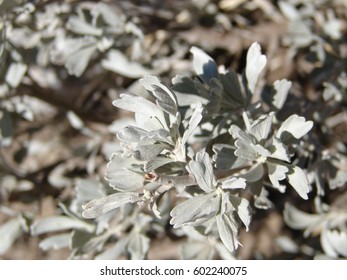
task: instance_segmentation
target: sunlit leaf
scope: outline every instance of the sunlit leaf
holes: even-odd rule
[[[214,78],[218,78],[218,71],[217,66],[213,59],[202,50],[200,48],[193,46],[190,50],[190,51],[193,55],[193,63],[196,74],[200,76],[203,81],[208,84],[209,84],[211,79]]]
[[[162,113],[158,107],[153,103],[143,97],[130,94],[120,94],[120,99],[114,100],[112,104],[117,107],[122,109],[152,117],[154,117],[162,115]]]
[[[27,65],[19,62],[15,63],[11,63],[11,64],[8,69],[5,78],[5,80],[11,87],[16,88],[21,82],[27,70]]]
[[[114,49],[113,49],[108,52],[107,57],[101,61],[101,65],[106,69],[114,72],[129,78],[138,78],[142,77],[147,74],[151,73],[151,70],[145,67],[139,63],[138,62],[130,61],[121,51]]]
[[[283,180],[286,178],[286,174],[287,174],[289,170],[286,166],[267,161],[266,163],[268,170],[268,175],[271,182],[274,188],[278,189],[280,192],[284,192],[285,191],[285,187],[284,185],[280,185],[279,181]]]
[[[110,168],[106,171],[105,178],[114,189],[124,191],[133,191],[139,189],[143,187],[144,180],[144,176],[135,172],[132,171],[126,168],[122,168],[112,169]]]
[[[177,100],[175,95],[170,89],[160,82],[160,81],[157,77],[153,76],[146,75],[145,77],[140,80],[140,83],[156,98],[156,102],[159,108],[175,117],[177,112],[178,109],[177,104]]]
[[[201,121],[203,117],[202,112],[203,114],[203,108],[201,104],[199,103],[196,107],[189,121],[189,122],[188,126],[183,135],[182,139],[182,143],[185,144],[190,136],[191,136]]]
[[[249,89],[253,94],[255,89],[258,78],[265,66],[267,61],[266,56],[261,54],[261,48],[259,44],[257,43],[253,43],[249,49],[247,53],[247,61],[246,68],[245,72],[248,84]]]
[[[231,196],[230,201],[242,222],[245,226],[246,227],[246,231],[248,231],[251,220],[252,214],[252,210],[250,206],[250,204],[248,200],[244,198],[235,196]]]
[[[263,115],[259,117],[256,121],[253,122],[249,130],[250,133],[259,141],[260,141],[263,139],[267,139],[268,136],[270,132],[272,124],[274,113],[272,112],[267,115]]]
[[[290,156],[288,150],[288,149],[277,137],[273,137],[272,140],[272,147],[270,147],[271,154],[270,157],[288,162],[290,162]]]
[[[323,249],[327,255],[331,257],[336,258],[340,255],[344,257],[347,257],[347,235],[345,231],[341,231],[335,230],[324,229],[321,234],[321,242]]]
[[[134,155],[134,159],[135,158],[142,161],[146,161],[154,159],[157,155],[159,155],[166,147],[167,149],[167,145],[162,143],[158,143],[156,144],[151,144],[141,145],[137,145],[136,148]]]
[[[22,229],[20,219],[16,218],[14,218],[0,225],[0,241],[1,239],[0,246],[0,255],[6,253],[21,234],[23,232]]]
[[[287,143],[291,138],[292,137],[299,139],[309,132],[312,128],[313,126],[313,122],[311,121],[306,121],[306,119],[295,114],[289,117],[284,121],[276,134],[277,138],[281,139],[282,142]]]
[[[275,108],[279,109],[283,109],[282,108],[287,98],[288,93],[293,83],[285,79],[282,80],[278,80],[274,82],[274,87],[275,93],[273,97],[272,104],[273,104]]]
[[[92,219],[100,216],[108,212],[118,208],[128,203],[133,203],[137,202],[141,200],[139,193],[126,192],[128,193],[117,193],[101,198],[95,199],[82,206],[84,210],[82,216],[87,219]]]
[[[194,222],[201,218],[213,216],[219,209],[219,198],[215,197],[215,193],[210,193],[205,195],[200,195],[190,198],[179,204],[174,208],[171,212],[172,219],[170,220],[170,224],[172,224],[174,228],[177,228]]]
[[[54,249],[56,250],[64,248],[68,248],[70,246],[71,238],[71,234],[69,233],[67,234],[61,234],[48,237],[44,239],[39,243],[39,247],[43,250],[46,251],[50,249]]]
[[[231,252],[235,251],[238,247],[240,243],[239,242],[237,236],[237,226],[231,218],[225,214],[224,214],[216,216],[216,218],[217,226],[220,238],[227,249]]]
[[[213,167],[209,156],[206,152],[202,151],[203,152],[198,152],[196,155],[195,160],[191,160],[189,163],[189,168],[190,172],[194,175],[199,186],[202,189],[206,192],[210,192],[214,189],[215,183],[216,185],[215,178],[213,172]]]
[[[289,183],[297,192],[303,199],[308,199],[308,194],[310,190],[310,188],[308,180],[304,172],[300,167],[296,166],[295,165],[286,175]]]
[[[77,219],[73,219],[69,217],[65,216],[52,216],[36,221],[31,227],[31,234],[35,236],[36,235],[38,235],[51,232],[59,231],[71,229],[79,229],[88,231],[92,231],[92,227],[88,224],[84,222]]]
[[[147,134],[148,133],[144,130],[134,126],[126,126],[117,133],[117,138],[122,141],[124,142],[131,143],[136,143],[140,141],[142,137],[146,136]]]
[[[222,188],[225,189],[244,189],[246,186],[246,179],[242,178],[231,177],[226,180],[222,182]]]

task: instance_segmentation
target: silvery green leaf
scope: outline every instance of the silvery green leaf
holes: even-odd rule
[[[120,130],[117,134],[117,138],[121,141],[129,143],[135,143],[140,142],[141,138],[145,137],[147,134],[148,133],[144,130],[140,128],[133,126],[127,126]]]
[[[19,62],[15,62],[17,63],[11,63],[6,73],[5,80],[11,87],[16,88],[21,82],[27,70],[27,65]]]
[[[82,206],[84,210],[82,216],[87,219],[92,219],[100,216],[108,212],[118,208],[128,203],[133,203],[137,202],[141,200],[140,193],[126,192],[128,193],[117,193],[101,198],[95,199]]]
[[[219,209],[220,200],[213,192],[205,195],[200,195],[190,198],[179,204],[172,210],[170,214],[172,218],[171,217],[170,224],[175,228],[181,227],[182,225],[186,225],[195,222],[198,218],[209,217],[215,214]]]
[[[268,170],[268,175],[271,182],[274,188],[278,189],[279,191],[283,193],[285,191],[285,187],[284,185],[280,185],[279,181],[283,180],[286,178],[286,174],[287,174],[289,170],[286,166],[275,163],[268,161],[266,163]]]
[[[0,246],[0,255],[4,254],[12,245],[16,240],[22,233],[22,228],[20,219],[16,218],[14,218],[0,225],[0,241],[1,239]]]
[[[222,214],[217,216],[216,217],[217,226],[220,238],[227,249],[231,252],[235,251],[238,247],[240,243],[239,242],[237,236],[238,230],[237,226],[233,220],[227,215],[226,214]]]
[[[299,210],[290,204],[286,202],[283,214],[284,215],[284,219],[287,225],[294,229],[300,229],[300,230],[308,228],[312,228],[317,225],[325,218],[318,214],[308,214],[300,210]]]
[[[245,72],[248,84],[248,88],[253,94],[254,92],[258,78],[265,66],[267,61],[266,56],[261,54],[261,49],[260,45],[256,42],[252,44],[247,53],[246,63],[246,68]]]
[[[147,68],[146,68],[139,63],[138,62],[130,61],[121,51],[114,49],[113,49],[108,52],[107,57],[107,58],[102,60],[101,63],[102,67],[110,71],[112,71],[126,77],[131,78],[139,78],[151,72],[151,70]]]
[[[65,66],[68,71],[69,75],[76,75],[74,76],[79,77],[82,75],[86,68],[92,56],[97,49],[97,42],[95,38],[91,38],[87,37],[89,38],[75,39],[73,40],[77,43],[76,44],[72,49],[65,62]]]
[[[145,171],[147,172],[152,171],[160,167],[169,163],[175,162],[176,160],[172,158],[164,156],[158,156],[153,159],[152,159],[145,163],[144,168]]]
[[[181,74],[178,74],[174,76],[171,81],[173,85],[172,88],[172,90],[183,93],[191,93],[193,94],[195,90],[194,80],[191,78]]]
[[[260,141],[267,138],[269,134],[271,129],[274,112],[270,112],[268,115],[264,115],[260,116],[257,120],[253,122],[249,130],[249,134],[250,133],[259,141]]]
[[[66,24],[66,28],[71,31],[77,34],[84,35],[101,36],[103,31],[102,30],[102,29],[96,27],[88,23],[79,17],[77,16],[72,16],[74,15],[70,16]]]
[[[324,251],[327,255],[331,257],[336,258],[340,255],[344,257],[347,257],[347,235],[345,231],[341,231],[335,230],[324,229],[321,234],[321,243]]]
[[[171,133],[168,131],[164,129],[156,129],[158,130],[153,130],[148,132],[146,136],[142,138],[142,140],[146,140],[148,139],[152,141],[158,142],[162,142],[167,143],[174,144],[172,140],[170,139]]]
[[[139,174],[124,167],[123,168],[119,168],[115,169],[112,168],[108,168],[105,175],[105,179],[108,181],[110,186],[117,190],[124,191],[134,191],[139,189],[143,187],[144,182],[144,178],[143,175]]]
[[[210,97],[210,88],[207,87],[202,81],[197,78],[195,78],[194,81],[195,89],[198,95],[203,97],[209,100],[205,103],[208,104]],[[204,104],[203,102],[202,104]]]
[[[219,114],[221,109],[222,101],[223,90],[223,86],[220,81],[215,78],[210,79],[211,88],[209,94],[209,101],[205,107],[207,112],[207,114],[211,115],[215,114]]]
[[[229,132],[233,137],[233,138],[237,140],[235,141],[235,145],[237,148],[235,152],[235,155],[242,158],[249,160],[254,160],[258,157],[258,153],[252,148],[252,144],[253,146],[257,143],[255,137],[244,132],[238,127],[235,125],[231,125]]]
[[[253,165],[251,169],[246,172],[242,174],[242,179],[243,177],[246,181],[251,183],[260,181],[263,178],[264,174],[264,168],[262,164],[258,164],[254,166]]]
[[[246,231],[248,231],[249,228],[248,228],[251,221],[252,214],[252,210],[250,206],[250,204],[248,200],[244,198],[235,196],[231,196],[230,199],[230,201],[232,205],[235,209],[238,215],[242,222],[245,226],[246,227]]]
[[[150,116],[139,113],[135,113],[135,121],[137,126],[147,131],[149,131],[161,129],[169,129],[166,122],[164,115],[162,111],[157,112],[161,114],[157,116]]]
[[[128,242],[127,249],[129,252],[132,260],[140,260],[144,259],[148,251],[150,244],[150,239],[146,236],[136,231],[134,231],[131,235],[129,240]]]
[[[289,183],[297,192],[303,199],[308,199],[308,195],[307,195],[310,190],[310,188],[308,180],[304,172],[300,167],[296,166],[295,165],[287,174],[286,172],[287,179]]]
[[[198,184],[201,189],[208,193],[213,191],[215,187],[216,183],[215,178],[213,172],[213,168],[210,157],[209,156],[205,151],[201,151],[196,154],[195,160],[191,160],[188,165],[190,173],[193,174]]]
[[[328,233],[330,232],[328,228],[323,228],[323,229],[320,236],[320,242],[323,249],[326,255],[332,258],[337,258],[338,256],[338,254],[334,248],[333,244],[331,244],[331,242],[328,237]]]
[[[268,199],[268,191],[263,187],[261,187],[261,191],[259,195],[255,197],[254,206],[259,209],[263,209],[265,210],[269,209],[273,207],[273,203]]]
[[[265,158],[269,157],[271,154],[272,153],[261,145],[259,144],[250,144],[250,147],[257,153],[258,157],[261,156],[259,157]]]
[[[164,149],[168,147],[168,144],[158,143],[157,144],[153,144],[137,145],[134,154],[134,158],[135,158],[142,161],[148,161],[153,159],[161,153]]]
[[[85,222],[65,216],[52,216],[36,221],[31,227],[31,234],[34,236],[42,234],[56,231],[60,231],[70,229],[79,229],[89,231],[93,230],[91,225],[90,225]]]
[[[207,236],[203,234],[205,233],[199,231],[196,227],[190,226],[184,226],[180,228],[180,229],[184,235],[185,235],[190,239],[196,241],[202,242],[206,242]]]
[[[203,108],[201,104],[202,103],[198,103],[189,121],[189,122],[188,126],[183,135],[182,140],[182,145],[185,145],[190,136],[191,136],[201,121],[202,120],[202,116]]]
[[[194,69],[196,73],[205,83],[209,84],[211,79],[214,78],[218,78],[219,74],[218,71],[217,66],[213,59],[202,50],[201,49],[194,46],[192,47],[191,47],[190,51],[193,55],[193,63]]]
[[[160,110],[155,104],[144,98],[143,97],[130,94],[128,94],[122,93],[124,94],[120,94],[120,99],[114,100],[112,104],[117,107],[126,110],[151,117],[161,116],[162,112]]]
[[[200,96],[197,91],[196,88],[196,82],[188,77],[187,77],[180,75],[176,75],[172,80],[173,86],[170,88],[174,91],[178,101],[178,104],[183,107],[184,106],[190,106],[190,105],[199,103],[206,104],[208,101],[208,95],[204,96]]]
[[[293,83],[285,79],[282,80],[278,80],[274,82],[274,87],[275,93],[273,97],[272,103],[274,107],[281,110],[287,98],[288,93]]]
[[[158,78],[154,76],[146,75],[144,78],[140,79],[140,83],[156,98],[156,102],[159,108],[175,117],[178,109],[177,104],[177,100],[175,94],[167,87],[163,84],[162,84]]]
[[[216,165],[216,168],[220,170],[226,170],[240,167],[245,165],[248,161],[248,160],[242,158],[235,155],[235,149],[233,146],[226,144],[215,144],[213,147],[214,154],[213,159]]]
[[[245,189],[246,185],[246,179],[242,178],[231,177],[226,180],[222,182],[222,188],[225,189]]]
[[[277,137],[273,137],[272,140],[272,145],[270,149],[272,153],[271,153],[270,157],[273,158],[274,158],[288,162],[290,162],[290,157],[287,146],[284,145]]]
[[[56,250],[64,248],[68,248],[70,246],[71,238],[71,234],[69,233],[67,234],[61,234],[48,237],[43,240],[39,243],[39,247],[43,250],[46,251],[50,249],[54,249]]]
[[[308,121],[303,117],[302,117],[295,114],[289,117],[283,122],[275,136],[280,139],[283,143],[287,143],[291,138],[292,137],[299,139],[309,132],[313,126],[313,122],[312,121]]]
[[[106,195],[105,191],[100,181],[93,179],[78,179],[76,185],[76,199],[81,202],[84,202]]]
[[[237,73],[232,70],[230,70],[230,71],[220,75],[220,80],[223,86],[224,92],[223,98],[225,98],[232,107],[238,108],[238,104],[244,104],[246,100],[244,95],[241,90],[240,83]]]

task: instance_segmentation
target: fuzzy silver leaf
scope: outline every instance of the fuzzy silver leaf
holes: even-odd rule
[[[256,85],[257,82],[260,74],[264,68],[267,62],[266,56],[261,54],[261,49],[260,44],[256,42],[252,44],[247,53],[246,63],[246,68],[245,72],[248,84],[249,90],[253,93],[254,93]]]
[[[133,203],[137,202],[141,200],[139,193],[128,192],[126,193],[117,193],[101,198],[95,199],[82,206],[84,210],[82,213],[82,216],[87,219],[92,219],[100,216],[108,212],[118,208],[128,203]]]

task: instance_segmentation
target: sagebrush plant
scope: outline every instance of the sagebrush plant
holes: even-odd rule
[[[7,217],[0,227],[0,255],[7,251],[21,235],[40,236],[39,247],[44,250],[68,248],[73,259],[144,259],[153,257],[151,250],[155,243],[167,240],[180,247],[180,258],[185,259],[239,259],[240,246],[250,245],[240,238],[257,230],[252,224],[259,222],[259,213],[281,213],[287,226],[304,233],[294,231],[277,237],[274,241],[281,250],[299,258],[347,258],[347,220],[345,187],[347,182],[346,115],[346,2],[338,0],[237,1],[178,1],[173,7],[170,1],[162,1],[162,10],[152,9],[147,2],[137,7],[130,1],[17,1],[2,0],[0,4],[0,158],[0,213]],[[256,16],[249,22],[248,16],[261,10],[275,26],[281,17],[285,19],[287,31],[280,36],[293,65],[298,66],[293,83],[285,79],[264,85],[263,73],[268,62],[259,44],[244,40],[235,52],[250,46],[237,71],[215,62],[223,44],[206,44],[206,52],[186,36],[177,36],[179,28],[192,28],[190,35],[201,32],[193,28],[197,21],[233,33],[234,28],[260,24],[264,19]],[[52,120],[43,112],[46,122],[36,123],[36,115],[42,112],[36,108],[35,98],[46,101],[64,112],[57,110],[58,122],[65,118],[72,127],[87,139],[80,147],[69,147],[70,154],[36,170],[30,166],[36,150],[59,151],[50,141],[44,144],[36,134]],[[55,200],[55,213],[41,219],[41,197]],[[30,210],[17,210],[11,203],[26,202],[32,193],[40,196]],[[135,119],[119,119],[115,112],[133,112]],[[112,153],[103,179],[104,171],[99,157],[108,157]],[[30,168],[14,168],[28,158]],[[28,129],[16,125],[23,123],[23,119],[33,124]],[[90,124],[88,120],[104,123],[104,129]],[[94,112],[96,102],[108,106]],[[271,56],[271,44],[263,43],[266,51]],[[268,69],[278,66],[278,57],[273,60]],[[193,65],[195,75],[186,70],[189,63]],[[186,62],[188,50],[193,62]],[[264,257],[252,251],[254,259]],[[130,83],[140,78],[140,86]],[[117,139],[110,141],[110,135],[117,134]],[[159,18],[160,31],[154,24]],[[8,155],[19,164],[13,165]],[[22,141],[23,134],[28,135],[27,140]],[[235,51],[228,46],[226,53]]]
[[[246,68],[241,77],[232,70],[219,70],[213,59],[197,47],[192,47],[193,63],[197,75],[195,79],[179,76],[174,78],[172,87],[165,86],[157,77],[147,76],[139,81],[149,93],[151,100],[135,94],[125,93],[112,103],[115,107],[135,112],[136,125],[126,126],[116,134],[120,142],[121,150],[114,153],[109,164],[105,177],[115,192],[105,197],[97,198],[83,205],[82,217],[89,219],[99,218],[102,222],[106,213],[109,220],[111,215],[119,216],[125,207],[139,224],[139,212],[149,212],[153,216],[147,220],[165,225],[168,220],[174,232],[180,229],[190,237],[199,236],[206,238],[189,250],[182,250],[182,258],[213,258],[216,254],[223,258],[230,258],[240,244],[238,237],[239,228],[243,225],[248,229],[251,222],[253,206],[264,209],[271,207],[271,202],[267,199],[265,184],[284,193],[287,184],[291,185],[303,199],[307,199],[310,187],[305,173],[298,163],[297,158],[304,154],[308,147],[304,140],[314,123],[293,113],[284,120],[277,119],[276,113],[284,105],[291,83],[286,80],[276,81],[273,88],[272,106],[266,111],[261,101],[252,102],[258,78],[266,63],[266,57],[261,54],[259,43],[254,43],[248,50]],[[132,232],[122,244],[132,255],[145,257],[149,241],[145,234],[147,229],[135,223]],[[114,247],[114,254],[119,254],[119,245],[123,241],[118,241]]]

